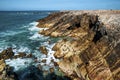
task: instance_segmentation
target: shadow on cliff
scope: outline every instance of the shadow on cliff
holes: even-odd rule
[[[44,72],[43,71],[39,69],[34,66],[28,66],[30,67],[23,69],[25,70],[21,70],[15,73],[17,73],[18,78],[15,79],[18,80],[71,80],[71,79],[65,76],[60,76],[56,75],[53,71],[53,73],[49,73],[45,76],[44,77]]]

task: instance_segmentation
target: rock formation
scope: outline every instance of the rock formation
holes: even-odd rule
[[[39,48],[42,53],[46,55],[48,54],[48,52],[45,46],[42,46]]]
[[[13,57],[14,55],[13,50],[12,52],[12,48],[7,48],[9,49],[3,50],[0,54],[0,59],[8,59]]]
[[[31,54],[25,55],[27,54],[23,52],[19,52],[18,55],[14,55],[13,49],[12,48],[8,48],[4,50],[0,53],[0,80],[19,80],[17,75],[14,71],[13,72],[14,68],[8,65],[6,65],[5,60],[10,59],[23,58],[30,58],[34,56]]]
[[[114,10],[101,10],[97,11],[65,11],[57,13],[52,14],[45,18],[41,20],[38,21],[40,22],[38,26],[38,27],[42,27],[46,28],[47,27],[49,29],[41,31],[40,33],[47,36],[58,37],[60,37],[64,39],[59,41],[58,41],[54,47],[53,48],[54,52],[55,51],[54,55],[55,57],[60,59],[61,60],[57,63],[61,71],[63,72],[69,77],[74,80],[120,80],[120,11]]]
[[[6,64],[4,60],[2,58],[0,61],[0,80],[18,80],[18,78],[16,74],[14,73],[13,68],[7,65]]]

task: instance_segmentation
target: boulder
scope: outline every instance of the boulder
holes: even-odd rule
[[[32,53],[28,54],[25,56],[28,58],[32,58],[33,57]]]
[[[18,57],[26,57],[26,53],[24,52],[19,52],[18,55],[19,53]]]
[[[46,59],[42,59],[41,63],[42,61],[42,63],[46,63]]]
[[[48,52],[45,46],[41,46],[39,49],[43,54],[47,55],[48,53]]]
[[[14,55],[14,51],[13,53],[12,48],[8,48],[4,50],[0,53],[0,59],[9,59],[13,57]]]
[[[49,70],[51,74],[52,73],[54,72],[54,68],[50,68]]]

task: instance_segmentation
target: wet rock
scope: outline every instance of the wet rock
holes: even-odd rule
[[[38,58],[36,58],[35,57],[34,62],[38,62]]]
[[[33,56],[31,52],[30,54],[26,55],[27,58],[32,58]]]
[[[14,51],[13,53],[12,48],[10,48],[3,50],[0,54],[0,59],[11,59],[14,55]]]
[[[42,61],[42,63],[46,63],[46,59],[42,59],[41,63]]]
[[[37,69],[42,70],[42,66],[40,64],[36,66],[39,68]]]
[[[0,60],[0,80],[18,80],[18,76],[14,73],[13,68],[14,67],[11,67],[5,64],[4,60],[2,60],[4,59]]]
[[[25,58],[27,56],[25,52],[20,52],[16,55],[12,57],[16,59],[19,58]]]
[[[58,63],[57,62],[53,62],[54,64],[54,66],[58,66]]]
[[[43,70],[43,74],[44,76],[48,75],[49,71],[47,70]]]
[[[45,46],[42,46],[39,48],[42,53],[46,55],[48,54],[48,52]]]
[[[1,59],[0,62],[0,73],[1,75],[6,65],[3,59]]]
[[[54,72],[54,68],[50,68],[49,70],[51,74],[52,73]]]
[[[18,57],[25,57],[26,55],[27,54],[23,52],[19,52],[18,55]]]

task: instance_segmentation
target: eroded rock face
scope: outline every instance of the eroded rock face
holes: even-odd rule
[[[60,41],[59,40],[53,48],[54,52],[55,50],[54,56],[57,58],[62,59],[57,63],[60,69],[68,76],[75,80],[119,80],[120,78],[120,34],[119,29],[120,31],[120,25],[119,21],[120,17],[120,11],[93,11],[85,11],[86,13],[79,11],[71,11],[66,14],[62,14],[55,23],[55,24],[48,29],[42,32],[42,34],[46,35],[55,36],[53,37],[63,36],[67,38]],[[108,14],[109,18],[106,17],[107,13]],[[114,16],[114,18],[112,18],[109,16]],[[95,16],[93,13],[95,12]]]

